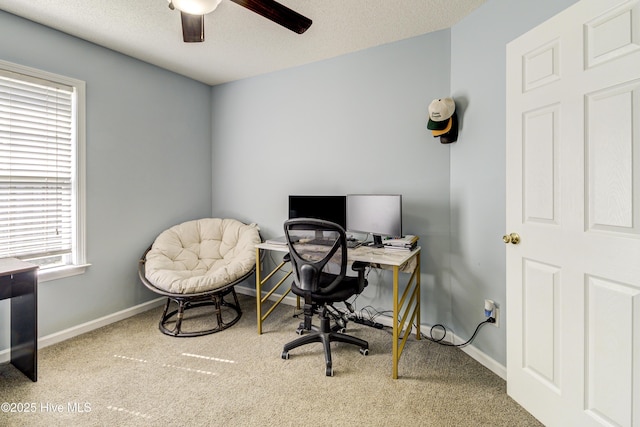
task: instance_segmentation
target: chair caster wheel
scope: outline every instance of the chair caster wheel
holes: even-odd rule
[[[367,348],[360,348],[360,353],[364,356],[368,356],[369,352],[369,349]]]
[[[340,333],[344,333],[342,334],[346,333],[346,328],[342,327],[344,328],[339,329],[338,332]]]
[[[304,329],[303,328],[300,328],[296,329],[296,334],[301,335],[305,334],[304,333]]]
[[[289,353],[287,351],[283,351],[281,355],[281,358],[285,360],[288,360],[289,358]]]

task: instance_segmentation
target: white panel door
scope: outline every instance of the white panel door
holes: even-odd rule
[[[510,395],[547,426],[640,426],[640,0],[583,0],[507,45],[507,234],[518,233],[520,243],[507,243],[507,388]]]

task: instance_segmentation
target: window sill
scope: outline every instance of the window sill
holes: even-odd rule
[[[91,264],[83,264],[79,265],[72,265],[54,268],[45,269],[38,272],[38,281],[43,282],[50,281],[73,276],[83,274],[86,270]]]

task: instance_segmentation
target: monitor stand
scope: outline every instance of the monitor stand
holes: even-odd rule
[[[382,237],[379,235],[375,235],[374,233],[373,237],[374,241],[368,245],[371,247],[376,248],[383,248],[384,246],[382,242]]]

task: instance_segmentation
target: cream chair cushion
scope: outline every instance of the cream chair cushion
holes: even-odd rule
[[[253,270],[255,263],[255,245],[261,242],[258,228],[256,224],[247,225],[234,219],[205,218],[182,223],[162,232],[156,239],[146,257],[145,276],[155,286],[173,294],[188,294],[205,292],[221,288],[237,280]]]

